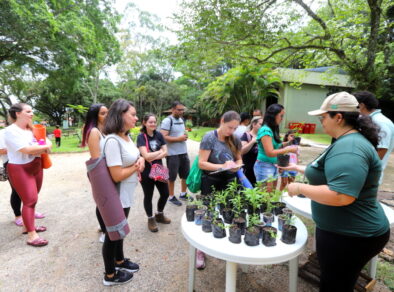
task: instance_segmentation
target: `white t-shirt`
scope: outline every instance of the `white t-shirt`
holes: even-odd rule
[[[117,166],[127,167],[133,164],[137,161],[140,156],[139,150],[134,143],[130,138],[128,142],[123,139],[115,134],[111,134],[105,137],[105,147],[104,152],[106,158],[106,162],[108,167]],[[131,207],[133,201],[133,197],[134,191],[138,183],[138,175],[136,171],[132,175],[120,182],[119,187],[120,198],[123,208],[127,208]]]
[[[24,154],[18,150],[36,144],[36,140],[31,130],[23,129],[16,125],[17,124],[13,124],[8,127],[5,130],[4,138],[8,156],[9,163],[14,164],[26,164],[34,160],[37,156],[28,154]]]
[[[248,127],[244,125],[239,125],[233,134],[235,136],[239,138],[240,140],[242,136],[246,131],[247,131]]]
[[[6,149],[5,141],[4,139],[5,129],[1,129],[0,132],[0,149]],[[0,155],[3,162],[3,164],[7,162],[8,161],[8,157],[7,154],[3,154],[5,155]]]

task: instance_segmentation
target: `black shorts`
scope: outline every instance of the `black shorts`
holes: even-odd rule
[[[167,165],[168,170],[169,168],[169,180],[171,181],[175,181],[178,174],[181,179],[187,179],[190,169],[190,161],[187,153],[184,154],[174,155],[166,157]]]

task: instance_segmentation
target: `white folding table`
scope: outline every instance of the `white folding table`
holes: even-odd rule
[[[195,274],[195,264],[196,248],[209,255],[226,261],[226,292],[232,292],[236,291],[236,276],[237,264],[258,265],[264,265],[275,264],[289,261],[289,292],[297,292],[298,270],[298,256],[302,253],[305,248],[307,240],[307,230],[302,221],[296,218],[295,223],[297,230],[296,243],[288,245],[279,240],[282,232],[278,231],[277,245],[273,247],[267,247],[261,244],[261,239],[259,246],[251,247],[246,245],[243,241],[243,235],[241,244],[231,243],[228,238],[228,229],[226,238],[218,239],[214,238],[212,233],[206,233],[202,231],[202,227],[197,225],[193,222],[187,222],[185,214],[181,221],[182,232],[185,238],[190,244],[189,257],[189,282],[188,291],[193,292],[194,288]],[[277,228],[277,216],[273,225]]]
[[[310,198],[302,198],[297,196],[291,197],[285,192],[282,196],[282,201],[286,203],[287,207],[294,211],[295,213],[310,219],[312,219],[311,202]],[[384,204],[380,203],[387,217],[390,224],[390,228],[394,226],[394,210]],[[374,279],[376,276],[377,262],[378,256],[374,256],[369,263],[369,276]]]

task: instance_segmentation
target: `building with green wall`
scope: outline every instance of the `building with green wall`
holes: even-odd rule
[[[351,92],[355,86],[350,80],[349,76],[345,74],[330,73],[330,68],[303,69],[290,69],[280,68],[278,71],[283,83],[278,100],[278,103],[282,104],[285,108],[285,115],[282,124],[282,131],[287,131],[289,123],[293,122],[316,123],[316,132],[321,134],[322,130],[321,125],[316,117],[308,115],[306,112],[320,108],[323,101],[327,96],[336,92],[345,91]]]

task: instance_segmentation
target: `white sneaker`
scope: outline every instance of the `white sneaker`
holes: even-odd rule
[[[99,242],[104,243],[105,237],[105,233],[101,232],[99,239]]]

